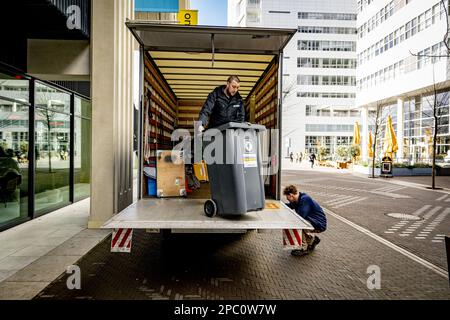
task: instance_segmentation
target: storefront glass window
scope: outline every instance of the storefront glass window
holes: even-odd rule
[[[70,160],[71,153],[70,146],[70,114],[60,112],[63,111],[70,111],[70,95],[37,82],[36,87],[35,132],[35,156],[36,160],[35,173],[35,210],[36,214],[47,211],[52,208],[58,207],[65,204],[69,204]]]
[[[75,121],[74,144],[74,200],[76,201],[90,196],[90,187],[91,143],[91,137],[90,102],[86,100],[78,98],[75,98]]]
[[[0,97],[0,227],[26,219],[28,215],[28,124],[29,106],[16,101],[5,100]]]
[[[6,74],[0,72],[0,96],[8,98],[17,100],[19,102],[29,102],[29,80],[25,79],[19,75],[17,76],[6,75]]]

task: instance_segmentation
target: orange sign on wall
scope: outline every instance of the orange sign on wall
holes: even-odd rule
[[[178,13],[178,18],[179,24],[190,25],[198,25],[198,10],[180,10]]]

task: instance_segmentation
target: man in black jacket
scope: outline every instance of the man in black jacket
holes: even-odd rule
[[[245,122],[245,114],[243,101],[238,91],[240,86],[240,79],[236,76],[230,76],[227,81],[228,84],[217,87],[210,93],[201,110],[199,116],[199,120],[201,124],[198,131],[202,132],[207,125],[210,128],[216,127],[229,122]]]

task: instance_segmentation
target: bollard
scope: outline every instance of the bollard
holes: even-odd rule
[[[445,244],[446,248],[447,262],[449,277],[449,286],[450,284],[450,236],[445,236]]]

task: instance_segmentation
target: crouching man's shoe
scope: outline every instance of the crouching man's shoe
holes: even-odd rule
[[[307,250],[303,250],[297,249],[291,251],[291,255],[296,256],[302,256],[306,255],[311,251]]]
[[[315,237],[312,243],[310,244],[312,245],[308,245],[308,247],[307,251],[311,251],[315,249],[315,248],[320,242],[320,238],[316,236]]]

